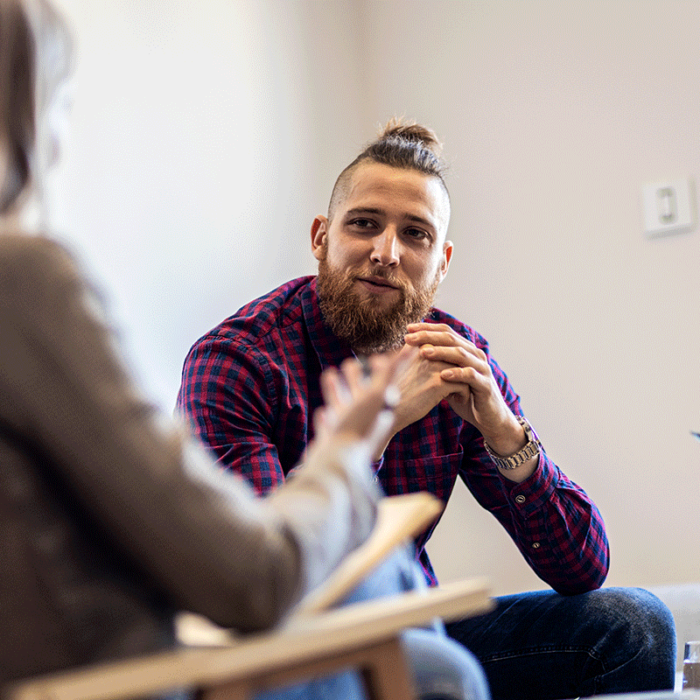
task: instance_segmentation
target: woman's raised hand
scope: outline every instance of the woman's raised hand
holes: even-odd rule
[[[325,404],[315,415],[316,440],[323,441],[334,437],[344,440],[353,440],[363,442],[372,454],[385,445],[393,425],[393,409],[401,396],[394,381],[403,362],[397,353],[373,356],[362,362],[352,358],[344,361],[339,369],[330,368],[321,375],[321,387]]]

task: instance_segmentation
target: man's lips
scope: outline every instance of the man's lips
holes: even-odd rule
[[[362,277],[357,278],[359,282],[363,283],[365,286],[379,290],[383,289],[387,291],[399,289],[398,287],[385,279],[380,277],[370,276]]]

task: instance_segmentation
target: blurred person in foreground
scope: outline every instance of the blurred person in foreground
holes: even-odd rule
[[[326,406],[318,414],[319,438],[310,445],[295,479],[267,499],[259,499],[243,479],[222,473],[184,427],[155,412],[133,384],[116,353],[98,296],[64,247],[46,236],[41,218],[42,192],[46,171],[60,154],[59,126],[67,116],[62,90],[70,71],[71,40],[61,19],[45,0],[0,0],[0,559],[3,571],[0,577],[0,684],[41,673],[162,650],[175,644],[173,618],[180,609],[202,614],[220,625],[244,632],[274,627],[304,594],[316,587],[373,530],[379,493],[369,469],[369,456],[385,438],[393,409],[387,402],[399,359],[375,358],[368,379],[355,361],[322,378]],[[408,630],[402,639],[421,697],[489,700],[479,664],[458,645],[432,630]],[[309,698],[344,700],[363,697],[356,675],[350,672],[259,696],[272,699]],[[355,600],[412,588],[411,558],[398,551],[352,595]]]
[[[457,480],[461,478],[477,501],[504,527],[532,569],[551,589],[498,598],[494,612],[446,625],[448,634],[474,653],[486,671],[492,695],[498,700],[543,700],[606,693],[673,688],[675,664],[675,629],[670,611],[648,591],[630,588],[600,589],[608,572],[609,550],[603,519],[590,497],[551,460],[520,407],[520,399],[480,333],[432,304],[439,285],[447,273],[454,248],[447,235],[451,207],[439,140],[429,127],[394,119],[339,176],[332,191],[327,215],[317,215],[311,225],[311,249],[318,262],[318,275],[294,279],[251,302],[199,339],[186,357],[178,404],[223,467],[246,476],[261,494],[284,485],[307,442],[314,436],[313,411],[320,405],[319,376],[350,357],[397,350],[406,360],[396,379],[402,393],[387,440],[372,457],[377,480],[388,495],[428,490],[447,503]],[[431,527],[417,540],[417,555],[428,583],[437,583],[426,549]],[[532,333],[537,333],[536,312],[527,309],[528,270],[512,270],[522,276],[523,299],[514,299],[514,311],[533,315]]]

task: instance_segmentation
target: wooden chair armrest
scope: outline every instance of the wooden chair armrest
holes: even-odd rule
[[[329,608],[338,602],[346,595],[395,548],[402,543],[416,536],[431,524],[444,508],[443,502],[428,492],[418,492],[409,494],[386,497],[379,502],[377,522],[369,538],[345,559],[323,584],[300,601],[293,614],[301,616],[312,615]]]
[[[326,581],[301,600],[290,614],[295,617],[311,616],[328,609],[340,601],[383,560],[389,555],[394,548],[416,536],[432,523],[444,508],[444,503],[427,491],[388,497],[379,500],[377,523],[367,541],[346,557]],[[182,643],[193,646],[216,646],[229,643],[238,636],[229,630],[217,626],[206,618],[184,611],[178,616],[177,625],[178,638]]]
[[[406,627],[423,625],[436,617],[450,620],[487,612],[492,606],[485,579],[473,579],[423,591],[418,591],[346,606],[309,617],[290,618],[283,627],[268,632],[247,636],[226,647],[180,649],[134,659],[103,664],[43,676],[13,684],[4,689],[3,700],[110,700],[118,698],[134,698],[161,694],[174,688],[211,688],[253,676],[283,671],[345,652],[350,652],[397,635]]]

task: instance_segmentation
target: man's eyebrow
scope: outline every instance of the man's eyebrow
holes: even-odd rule
[[[357,207],[346,211],[345,217],[366,214],[374,214],[382,216],[386,215],[386,211],[380,208],[374,207]],[[405,218],[411,221],[422,224],[431,228],[436,228],[435,223],[428,219],[417,215],[408,214]]]
[[[372,207],[360,207],[347,210],[345,214],[347,216],[352,216],[360,214],[372,214],[385,215],[386,213],[383,209]]]
[[[409,218],[408,219],[432,228],[435,228],[435,224],[431,220],[415,215],[409,215],[405,218]]]

